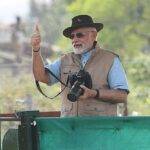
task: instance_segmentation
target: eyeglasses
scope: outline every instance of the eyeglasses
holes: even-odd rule
[[[74,39],[75,37],[80,38],[82,38],[87,35],[85,34],[89,32],[95,32],[93,31],[87,31],[85,32],[81,32],[73,33],[70,35],[70,39]]]

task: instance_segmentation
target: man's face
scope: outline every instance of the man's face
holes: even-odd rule
[[[93,45],[93,42],[96,40],[97,32],[95,28],[88,27],[90,28],[80,28],[75,30],[71,33],[71,37],[70,37],[72,41],[72,44],[74,51],[75,54],[81,54],[91,49]]]

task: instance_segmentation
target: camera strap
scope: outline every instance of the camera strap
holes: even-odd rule
[[[58,80],[56,81],[59,81],[63,86],[64,84],[64,87],[59,93],[52,97],[47,96],[42,90],[40,86],[39,81],[36,80],[35,82],[37,87],[38,91],[47,98],[52,99],[53,99],[62,93],[68,85],[69,79],[69,75],[66,82],[67,83],[62,82],[52,71],[47,68],[45,68],[45,71],[49,73],[56,79]],[[81,70],[84,70],[85,65],[84,68],[81,62],[77,60],[79,64]],[[97,43],[97,41],[94,41],[92,49],[93,47],[94,49]]]
[[[39,92],[47,98],[52,99],[53,99],[62,93],[68,85],[69,80],[69,76],[67,79],[66,83],[62,82],[53,72],[46,68],[45,67],[45,71],[49,73],[55,78],[62,84],[64,85],[64,87],[59,93],[52,97],[47,96],[42,90],[40,86],[39,81],[35,80],[36,86]]]

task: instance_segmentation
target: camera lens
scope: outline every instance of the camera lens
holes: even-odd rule
[[[80,82],[76,82],[73,87],[72,87],[70,91],[67,95],[67,97],[70,101],[75,102],[84,92],[84,90],[80,87],[81,83]]]
[[[70,92],[67,96],[67,97],[70,101],[75,102],[77,99],[76,95],[71,93]]]

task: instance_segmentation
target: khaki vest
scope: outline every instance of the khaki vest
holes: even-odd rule
[[[61,112],[61,116],[94,116],[101,115],[113,116],[117,115],[117,104],[113,104],[108,102],[104,102],[99,99],[91,98],[89,98],[85,100],[80,100],[80,99],[75,102],[71,102],[67,99],[67,95],[69,90],[68,86],[61,95],[62,103]],[[90,58],[85,66],[85,70],[89,72],[92,78],[92,89],[98,89],[103,88],[108,89],[109,87],[107,80],[107,78],[108,74],[113,62],[114,58],[116,55],[114,53],[101,49],[97,44],[95,52],[93,50]],[[80,69],[79,63],[79,59],[74,53],[70,53],[61,57],[61,80],[66,83],[66,82],[68,75],[79,71]],[[64,87],[62,84],[61,86],[62,90]]]

